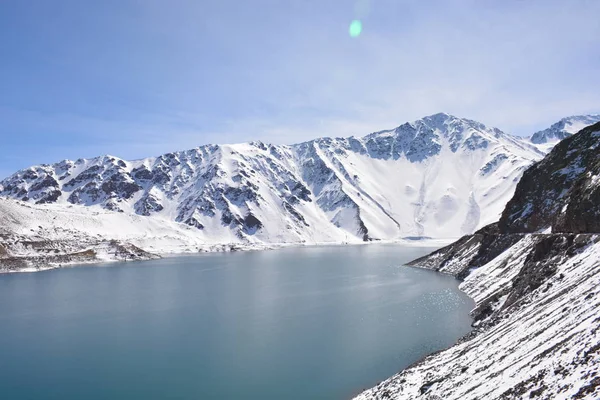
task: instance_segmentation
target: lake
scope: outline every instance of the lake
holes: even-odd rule
[[[470,330],[469,312],[475,303],[458,290],[458,281],[451,277],[425,270],[403,267],[403,263],[430,252],[433,248],[374,244],[369,245],[293,248],[269,251],[185,256],[145,262],[76,267],[33,273],[0,275],[0,396],[5,399],[313,399],[347,399],[432,352],[451,345]]]

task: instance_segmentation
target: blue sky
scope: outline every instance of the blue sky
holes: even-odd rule
[[[150,0],[114,0],[92,1],[70,0],[0,1],[0,147],[0,177],[33,164],[54,162],[66,158],[90,157],[109,153],[129,160],[209,143],[230,143],[257,139],[278,143],[292,143],[320,136],[362,135],[441,111],[471,118],[516,134],[529,134],[567,115],[600,111],[600,1],[592,0],[436,0],[256,0],[252,1]],[[361,36],[352,39],[347,32],[352,19],[362,19],[363,29]]]

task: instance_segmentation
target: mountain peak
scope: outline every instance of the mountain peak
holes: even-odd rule
[[[440,120],[455,119],[460,119],[450,114],[443,112],[439,112],[434,114],[423,117],[422,119]]]
[[[535,144],[554,144],[576,133],[584,128],[600,121],[600,114],[587,114],[585,115],[576,115],[563,118],[546,129],[534,133],[531,138],[531,142]]]

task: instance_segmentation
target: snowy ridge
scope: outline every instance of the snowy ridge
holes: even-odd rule
[[[385,131],[375,133],[359,138],[322,138],[291,146],[266,144],[259,142],[229,145],[210,145],[136,161],[128,161],[109,156],[35,166],[18,172],[0,183],[0,195],[34,204],[83,205],[100,212],[106,210],[132,216],[144,216],[193,228],[195,240],[204,243],[237,243],[242,244],[350,242],[377,240],[395,240],[410,236],[445,238],[459,237],[498,219],[523,171],[532,163],[542,158],[544,154],[530,143],[477,122],[440,113]]]
[[[540,150],[547,152],[558,142],[578,132],[584,128],[600,121],[600,114],[590,114],[588,115],[584,115],[572,116],[564,118],[552,125],[548,128],[533,134],[530,139],[533,144],[537,145]]]

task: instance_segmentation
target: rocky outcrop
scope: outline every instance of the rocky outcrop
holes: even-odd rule
[[[499,222],[499,228],[502,233],[517,232],[535,232],[547,230],[554,232],[600,232],[600,156],[600,122],[584,129],[579,133],[560,142],[544,159],[527,170],[517,185],[514,197],[509,201]]]
[[[498,224],[491,224],[481,229],[472,235],[465,236],[456,242],[440,249],[427,256],[414,260],[407,265],[428,269],[450,274],[460,279],[466,277],[470,271],[483,265],[489,262],[523,238],[523,234],[499,234]]]

